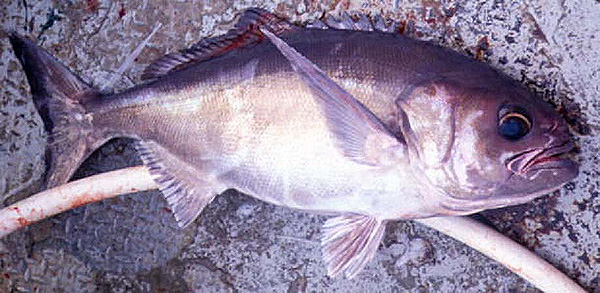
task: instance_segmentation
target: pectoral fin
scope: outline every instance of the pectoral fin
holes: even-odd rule
[[[293,68],[300,76],[304,82],[311,90],[317,102],[321,105],[328,122],[329,127],[334,135],[337,143],[344,155],[360,163],[377,166],[388,163],[391,158],[404,158],[405,145],[397,139],[375,115],[364,105],[341,87],[319,68],[286,43],[279,37],[265,29],[260,29],[290,62]]]
[[[329,219],[325,223],[323,227],[321,243],[323,256],[330,277],[334,277],[343,272],[346,278],[350,279],[357,275],[364,267],[368,261],[372,259],[383,237],[385,229],[385,223],[382,221],[370,216],[353,214],[355,215],[344,215]]]
[[[159,187],[174,214],[179,226],[183,228],[192,223],[202,211],[214,198],[221,191],[217,181],[210,173],[200,170],[181,160],[157,143],[150,141],[137,141],[136,148],[145,165],[149,167],[151,175]]]

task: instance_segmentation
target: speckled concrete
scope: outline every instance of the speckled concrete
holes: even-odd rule
[[[493,65],[527,85],[555,105],[572,126],[580,149],[581,175],[558,192],[525,205],[481,213],[482,218],[553,263],[590,290],[600,291],[600,176],[599,172],[600,80],[600,3],[596,1],[408,1],[269,1],[125,1],[40,1],[4,0],[0,6],[0,26],[5,29],[15,29],[32,37],[90,83],[105,90],[119,90],[138,82],[141,70],[156,57],[188,46],[205,36],[221,34],[233,25],[236,14],[247,7],[260,6],[299,22],[311,21],[331,12],[358,10],[372,15],[376,13],[397,21],[398,32],[444,45]],[[0,292],[59,291],[87,291],[116,292],[136,291],[203,292],[454,292],[536,292],[534,288],[512,273],[467,247],[436,232],[410,222],[402,221],[391,224],[375,258],[359,276],[351,281],[326,277],[317,241],[323,217],[266,204],[233,192],[218,197],[192,226],[184,230],[177,229],[164,201],[156,191],[126,196],[76,209],[17,232],[0,241]],[[0,199],[6,204],[34,192],[44,169],[42,157],[45,141],[40,119],[30,101],[24,75],[5,38],[0,38]],[[94,154],[79,171],[80,176],[140,163],[127,140],[116,140]],[[160,23],[160,29],[132,66],[121,75],[115,73],[128,55]]]

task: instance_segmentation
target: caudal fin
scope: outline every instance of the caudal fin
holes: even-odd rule
[[[94,133],[91,122],[91,116],[87,114],[82,104],[87,100],[97,97],[99,93],[83,81],[47,52],[40,48],[32,41],[15,33],[11,33],[9,38],[16,56],[20,61],[26,74],[35,106],[43,121],[45,130],[48,134],[48,145],[46,149],[46,173],[45,182],[47,189],[67,182],[84,159],[99,145],[99,141],[104,140]]]

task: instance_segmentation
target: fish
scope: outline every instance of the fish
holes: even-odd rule
[[[356,277],[376,252],[389,221],[472,214],[484,210],[525,203],[557,189],[577,176],[579,167],[567,154],[575,147],[567,123],[549,104],[530,92],[519,83],[488,65],[437,45],[389,32],[311,28],[295,25],[265,10],[252,8],[245,11],[234,28],[223,35],[202,40],[188,49],[166,55],[148,67],[142,76],[145,82],[117,93],[102,92],[88,84],[32,41],[15,33],[8,36],[27,76],[33,101],[47,132],[45,187],[50,188],[67,183],[81,163],[95,150],[114,137],[134,138],[137,152],[164,196],[180,226],[187,227],[215,197],[228,189],[234,189],[268,203],[331,216],[322,226],[321,250],[329,276]]]

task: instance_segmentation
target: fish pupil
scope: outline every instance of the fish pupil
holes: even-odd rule
[[[512,116],[514,117],[508,117],[502,120],[502,122],[499,126],[499,131],[502,136],[507,139],[512,141],[517,140],[521,138],[526,135],[529,131],[528,123],[521,118]]]

